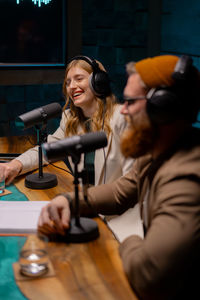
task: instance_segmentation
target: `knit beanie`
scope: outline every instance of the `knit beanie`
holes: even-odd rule
[[[146,86],[150,88],[162,86],[170,86],[174,84],[174,80],[172,78],[172,74],[174,70],[176,64],[179,58],[177,56],[169,55],[160,55],[162,56],[158,56],[151,58],[147,58],[140,61],[135,64],[135,67],[141,78],[146,85]]]

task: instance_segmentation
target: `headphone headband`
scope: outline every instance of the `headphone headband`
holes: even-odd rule
[[[93,71],[96,71],[98,68],[100,71],[99,64],[95,61],[97,60],[88,57],[86,56],[78,55],[74,57],[68,62],[70,62],[74,60],[83,60],[87,62],[92,67]]]

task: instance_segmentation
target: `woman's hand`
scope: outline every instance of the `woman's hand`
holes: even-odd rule
[[[17,160],[13,160],[10,162],[6,163],[2,163],[0,164],[1,168],[1,170],[3,170],[5,177],[5,181],[6,185],[9,185],[14,179],[14,178],[18,176],[21,171],[23,166],[21,162]]]
[[[70,215],[71,217],[69,203],[65,197],[61,195],[59,195],[54,198],[48,205],[42,208],[38,222],[38,232],[42,234],[48,235],[57,233],[62,235],[66,235],[66,230],[69,229],[70,223]]]

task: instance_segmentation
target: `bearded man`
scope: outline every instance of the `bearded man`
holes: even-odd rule
[[[131,156],[136,159],[131,171],[117,180],[113,183],[99,186],[88,189],[88,202],[80,201],[80,211],[82,215],[87,215],[94,211],[103,215],[120,214],[139,202],[144,231],[144,239],[136,235],[131,235],[121,242],[119,249],[125,272],[133,289],[141,299],[200,299],[200,293],[198,289],[198,272],[200,265],[200,131],[192,126],[200,107],[199,92],[200,83],[198,70],[192,65],[192,60],[186,56],[179,58],[170,54],[142,60],[136,63],[127,64],[128,79],[124,92],[124,103],[121,112],[125,117],[129,125],[121,139],[121,151],[127,157]],[[70,223],[70,203],[73,208],[74,194],[59,195],[54,199],[42,210],[38,224],[38,231],[47,234],[58,232],[65,235]]]

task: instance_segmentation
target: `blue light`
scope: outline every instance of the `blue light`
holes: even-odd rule
[[[52,1],[50,0],[32,0],[32,3],[33,1],[36,6],[38,3],[38,7],[41,7],[42,2],[44,5],[45,3],[45,5],[50,3]],[[17,1],[16,2],[18,5],[20,3],[20,0],[15,0]],[[21,0],[22,2],[24,0]]]

